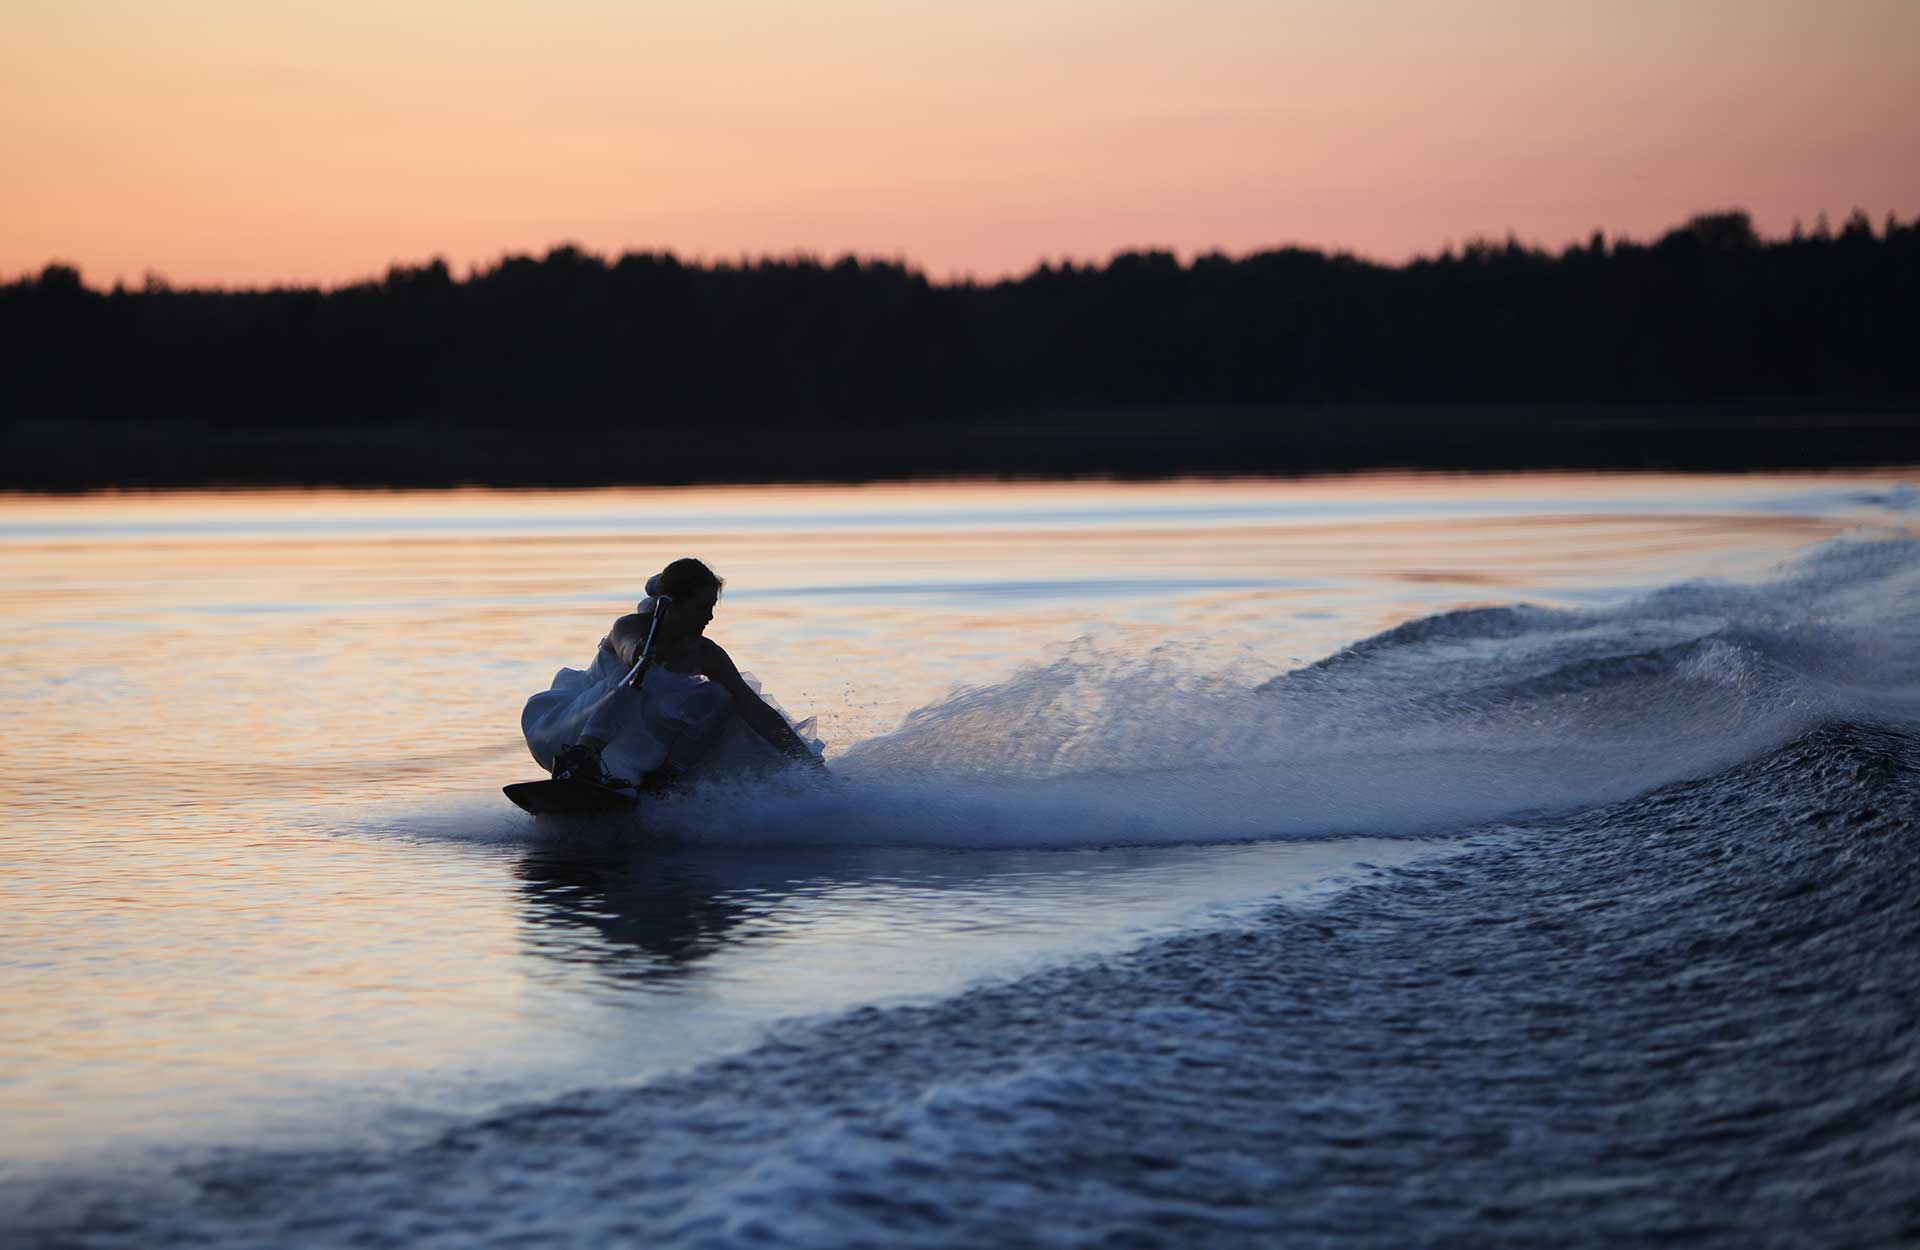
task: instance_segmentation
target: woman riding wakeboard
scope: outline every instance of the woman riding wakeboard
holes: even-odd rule
[[[700,560],[683,557],[646,582],[646,598],[614,623],[586,670],[562,669],[548,690],[530,697],[521,719],[531,755],[557,779],[585,782],[606,788],[658,792],[693,777],[762,772],[792,760],[823,769],[822,744],[812,736],[812,719],[796,724],[760,694],[758,683],[739,671],[723,648],[703,633],[713,617],[723,581]]]

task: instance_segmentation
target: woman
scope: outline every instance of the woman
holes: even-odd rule
[[[723,648],[703,634],[713,615],[723,582],[703,562],[683,557],[649,580],[636,611],[617,620],[586,671],[563,669],[549,690],[531,697],[523,713],[522,726],[532,755],[558,779],[577,779],[605,786],[659,791],[690,774],[762,770],[788,759],[823,768],[818,741],[810,738],[811,719],[796,726],[760,695],[757,684],[739,671]],[[639,688],[625,681],[652,633],[649,667]],[[655,610],[664,606],[656,629]]]

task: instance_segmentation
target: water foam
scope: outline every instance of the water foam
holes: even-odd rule
[[[1520,605],[1452,611],[1408,622],[1300,669],[1260,682],[1241,667],[1209,667],[1197,648],[1170,643],[1143,655],[1123,655],[1082,640],[996,684],[963,689],[908,716],[898,730],[857,744],[835,761],[835,777],[712,786],[645,812],[648,828],[703,843],[1055,847],[1440,834],[1527,812],[1565,811],[1607,803],[1742,762],[1826,720],[1856,718],[1906,724],[1920,707],[1920,542],[1896,540],[1830,542],[1760,583],[1686,582],[1602,609],[1572,610]],[[503,827],[469,812],[448,825],[524,837],[525,821]]]

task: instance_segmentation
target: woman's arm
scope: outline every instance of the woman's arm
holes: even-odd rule
[[[746,724],[771,745],[790,757],[824,768],[823,762],[780,715],[749,687],[724,649],[710,639],[702,638],[702,673],[721,686],[733,697],[735,710]]]
[[[652,616],[637,614],[628,614],[617,619],[609,633],[607,640],[622,663],[630,669],[637,662],[652,624]]]

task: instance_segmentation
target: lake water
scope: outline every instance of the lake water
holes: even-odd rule
[[[979,1244],[1012,1227],[1038,1243],[1649,1241],[1681,1229],[1731,1245],[1783,1229],[1860,1245],[1920,1230],[1920,1053],[1912,912],[1920,608],[1914,472],[1835,475],[1359,477],[1324,480],[434,493],[267,492],[0,499],[0,853],[0,1239],[28,1244],[309,1244],[640,1239],[653,1244]],[[517,734],[520,705],[562,666],[581,666],[651,572],[692,553],[728,579],[710,635],[826,739],[833,779],[712,788],[660,806],[639,826],[549,827],[512,809],[498,787],[539,775]],[[1671,1068],[1645,1067],[1671,1029]]]

